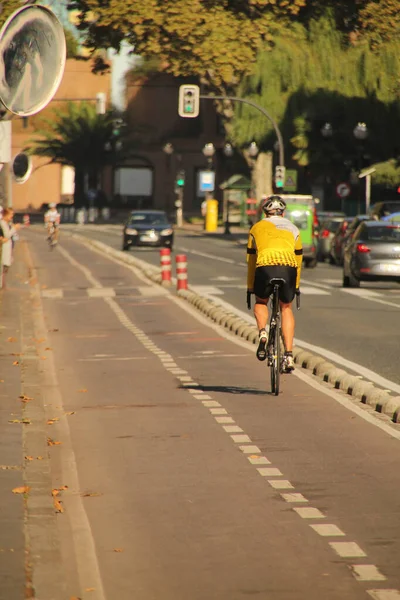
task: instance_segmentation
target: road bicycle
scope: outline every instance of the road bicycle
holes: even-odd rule
[[[57,244],[57,235],[56,237],[57,230],[56,226],[54,223],[50,223],[48,230],[48,235],[47,240],[49,245],[49,249],[52,251]]]
[[[281,315],[279,297],[279,291],[281,286],[285,284],[285,279],[281,278],[273,278],[269,281],[273,286],[273,291],[270,297],[271,313],[269,325],[268,337],[266,346],[267,350],[267,363],[270,368],[271,394],[278,396],[280,387],[280,375],[283,371],[283,364],[284,360],[282,356],[282,349],[286,352],[285,342],[282,334],[281,323]],[[300,307],[300,291],[296,289],[296,301],[297,311]],[[249,310],[251,307],[251,292],[247,292],[247,304]]]

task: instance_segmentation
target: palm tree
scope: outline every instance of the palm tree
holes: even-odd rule
[[[75,171],[75,189],[74,200],[76,206],[81,206],[86,203],[86,194],[89,188],[97,189],[100,179],[100,174],[106,165],[113,165],[123,160],[128,150],[123,148],[116,126],[116,122],[122,119],[116,119],[114,112],[109,111],[105,114],[97,114],[95,106],[87,102],[81,102],[70,102],[62,108],[54,110],[52,116],[41,120],[42,127],[37,130],[38,137],[34,138],[26,150],[29,154],[49,158],[48,164],[56,164],[72,166]]]

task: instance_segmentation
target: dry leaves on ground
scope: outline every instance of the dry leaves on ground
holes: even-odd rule
[[[47,439],[47,444],[48,446],[61,445],[62,443],[63,442],[53,440],[49,437]]]
[[[81,494],[83,498],[84,497],[98,497],[103,495],[102,493],[92,492],[86,492]]]
[[[9,420],[8,422],[13,424],[18,423],[27,424],[31,424],[31,420],[26,418],[22,418],[24,419],[19,419]]]
[[[64,507],[63,509],[62,503],[57,497],[60,493],[60,492],[68,489],[68,486],[61,486],[63,487],[53,489],[52,492],[53,500],[56,511],[62,513],[64,512]]]
[[[79,393],[87,393],[88,390],[85,388],[84,388],[77,390]]]
[[[7,340],[9,342],[16,342],[17,340],[17,338],[13,337],[8,337]]]
[[[11,364],[13,364],[13,366],[18,366],[19,365],[19,361],[15,361]]]
[[[47,422],[48,425],[51,425],[60,420],[58,419],[60,418],[51,418],[53,419],[48,419]]]
[[[113,551],[117,553],[120,553],[124,551],[122,548],[114,548]]]
[[[28,486],[19,486],[21,487],[17,487],[12,490],[12,493],[17,494],[22,494],[29,493],[29,492],[31,488]]]
[[[71,412],[66,412],[65,414],[66,416],[70,416],[76,414],[75,411],[69,411]]]
[[[19,396],[19,397],[23,403],[27,403],[35,399],[24,394],[23,394]]]

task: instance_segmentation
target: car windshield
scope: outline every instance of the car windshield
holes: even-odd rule
[[[327,229],[329,232],[334,233],[336,232],[343,221],[339,219],[340,220],[331,220],[323,222],[322,227],[322,229]]]
[[[137,214],[131,215],[129,223],[131,225],[137,225],[141,224],[150,225],[163,225],[168,224],[168,221],[166,215],[162,213],[135,213]]]
[[[286,215],[289,220],[300,230],[308,230],[308,218],[310,214],[309,211],[306,211],[295,209],[286,211]]]
[[[396,242],[400,242],[400,226],[377,226],[373,227],[365,227],[363,232],[361,232],[361,236],[363,240],[368,241]]]

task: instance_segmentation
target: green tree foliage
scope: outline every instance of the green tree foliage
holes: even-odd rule
[[[305,5],[306,0],[203,0],[176,0],[172,2],[163,0],[111,0],[107,2],[100,0],[72,0],[68,8],[80,11],[80,30],[85,33],[87,46],[95,48],[119,47],[123,39],[135,46],[135,52],[145,58],[157,56],[163,69],[175,76],[195,76],[213,89],[224,92],[235,88],[244,73],[249,73],[259,50],[264,42],[272,40],[273,33],[279,26],[283,26]]]
[[[399,37],[400,33],[400,6],[398,0],[368,0],[360,10],[359,17],[359,24],[362,35],[368,39],[373,48],[377,48],[382,44],[389,42]]]
[[[4,24],[7,19],[11,14],[22,6],[21,2],[18,0],[4,0],[1,2],[0,13],[0,27]]]
[[[358,120],[367,122],[371,134],[367,143],[370,147],[371,159],[387,158],[396,154],[397,139],[394,132],[400,123],[399,85],[400,77],[400,41],[382,45],[379,53],[373,52],[366,41],[350,47],[346,44],[343,36],[334,26],[331,19],[324,18],[317,21],[311,21],[308,31],[299,26],[294,27],[284,36],[278,36],[272,49],[260,53],[254,74],[246,78],[241,85],[241,94],[265,107],[281,125],[286,143],[291,142],[290,156],[300,165],[318,164],[330,161],[342,162],[345,156],[353,160],[358,151],[352,131]],[[254,139],[271,150],[275,139],[271,124],[259,113],[247,107],[240,107],[236,112],[233,129],[236,142],[244,145]],[[331,122],[335,131],[332,141],[324,144],[320,130],[325,121]]]

